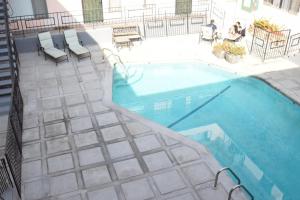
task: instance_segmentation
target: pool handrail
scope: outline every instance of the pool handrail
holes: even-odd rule
[[[216,188],[218,183],[219,176],[222,172],[227,171],[228,171],[234,176],[237,181],[237,183],[239,186],[241,182],[239,177],[237,175],[232,169],[228,167],[225,167],[221,169],[216,173],[214,184],[214,188]]]
[[[251,199],[252,200],[254,200],[254,197],[250,192],[244,185],[239,184],[237,185],[232,188],[231,189],[229,192],[228,199],[226,200],[231,200],[232,193],[237,189],[240,188],[242,188],[247,194]]]

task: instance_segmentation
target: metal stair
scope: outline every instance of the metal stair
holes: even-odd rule
[[[0,128],[1,140],[4,139],[5,141],[1,143],[0,148],[0,199],[5,199],[17,200],[21,199],[21,174],[22,152],[22,140],[23,114],[23,101],[19,85],[19,69],[18,71],[19,61],[16,46],[12,35],[9,29],[9,21],[7,0],[0,0],[0,120],[1,118]],[[14,195],[10,197],[6,194],[11,194]]]

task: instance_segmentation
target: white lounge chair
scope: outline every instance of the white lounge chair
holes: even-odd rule
[[[201,29],[199,37],[199,44],[201,40],[203,40],[210,41],[211,43],[221,37],[220,34],[221,33],[213,32],[213,31],[212,27],[206,26],[202,26]]]
[[[79,43],[79,41],[76,30],[72,29],[68,30],[66,30],[64,31],[64,35],[65,43],[70,52],[77,56],[78,60],[78,61],[83,58],[89,57],[91,60],[91,54],[89,50],[87,48],[83,47],[83,44],[81,40]]]
[[[54,47],[54,45],[50,32],[43,32],[45,33],[40,33],[38,34],[39,48],[39,52],[40,50],[44,53],[45,57],[45,61],[47,56],[48,56],[54,60],[55,60],[56,64],[56,65],[60,62],[67,60],[68,60],[68,58],[67,54],[63,51],[57,48],[56,49],[57,45],[56,43]]]

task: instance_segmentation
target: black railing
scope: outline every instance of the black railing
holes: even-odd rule
[[[175,7],[159,7],[154,4],[145,5],[144,8],[138,9],[128,9],[126,10],[120,7],[110,8],[107,10],[98,9],[62,12],[49,13],[34,15],[15,16],[10,18],[10,29],[14,35],[23,35],[40,32],[54,30],[60,31],[65,29],[74,28],[81,28],[92,27],[108,25],[138,23],[140,24],[144,23],[145,28],[141,28],[141,30],[153,28],[159,32],[152,35],[166,35],[160,31],[159,27],[163,24],[163,30],[168,28],[170,35],[177,34],[194,33],[199,31],[199,24],[206,24],[208,19],[214,19],[220,29],[224,23],[225,12],[221,9],[216,2],[209,0],[200,0],[200,1],[192,4],[188,10],[181,10],[179,14]]]
[[[160,37],[165,36],[180,35],[200,32],[202,26],[207,24],[208,10],[201,10],[203,11],[199,11],[192,13],[194,14],[187,14],[174,16],[173,14],[167,13],[157,16],[153,18],[148,18],[144,17],[143,20],[142,27],[143,25],[144,35],[146,37]]]
[[[286,55],[297,54],[295,53],[300,53],[300,33],[291,35],[291,30],[284,30],[273,32],[261,29],[262,28],[255,27],[253,32],[253,36],[251,45],[250,52],[255,54],[262,58],[262,60],[266,60],[266,59],[282,57]]]
[[[7,0],[3,1],[4,12],[3,10],[5,29],[1,33],[5,34],[5,38],[7,46],[2,48],[7,48],[7,56],[3,56],[3,63],[9,65],[5,68],[1,69],[0,73],[9,74],[0,78],[8,83],[0,86],[0,90],[3,91],[0,96],[1,100],[5,99],[0,108],[4,110],[1,114],[0,132],[2,141],[0,143],[0,199],[5,197],[8,192],[14,196],[18,196],[21,197],[21,174],[22,152],[22,138],[23,116],[23,102],[19,85],[19,59],[16,46],[9,29],[10,24],[8,15]],[[10,108],[7,110],[2,108]]]

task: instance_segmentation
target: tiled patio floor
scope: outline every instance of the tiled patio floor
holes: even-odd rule
[[[23,199],[28,200],[46,199],[83,200],[138,200],[151,199],[186,200],[222,200],[227,198],[224,187],[220,184],[217,190],[212,190],[212,184],[216,168],[207,162],[212,158],[201,146],[195,148],[182,141],[176,140],[158,132],[103,104],[102,99],[104,94],[103,85],[103,79],[111,69],[108,63],[102,61],[98,47],[91,47],[93,60],[86,59],[78,63],[72,56],[69,63],[62,63],[57,66],[51,61],[45,61],[42,56],[38,57],[36,53],[21,54],[21,84],[25,107],[23,142],[23,165],[22,169]]]

